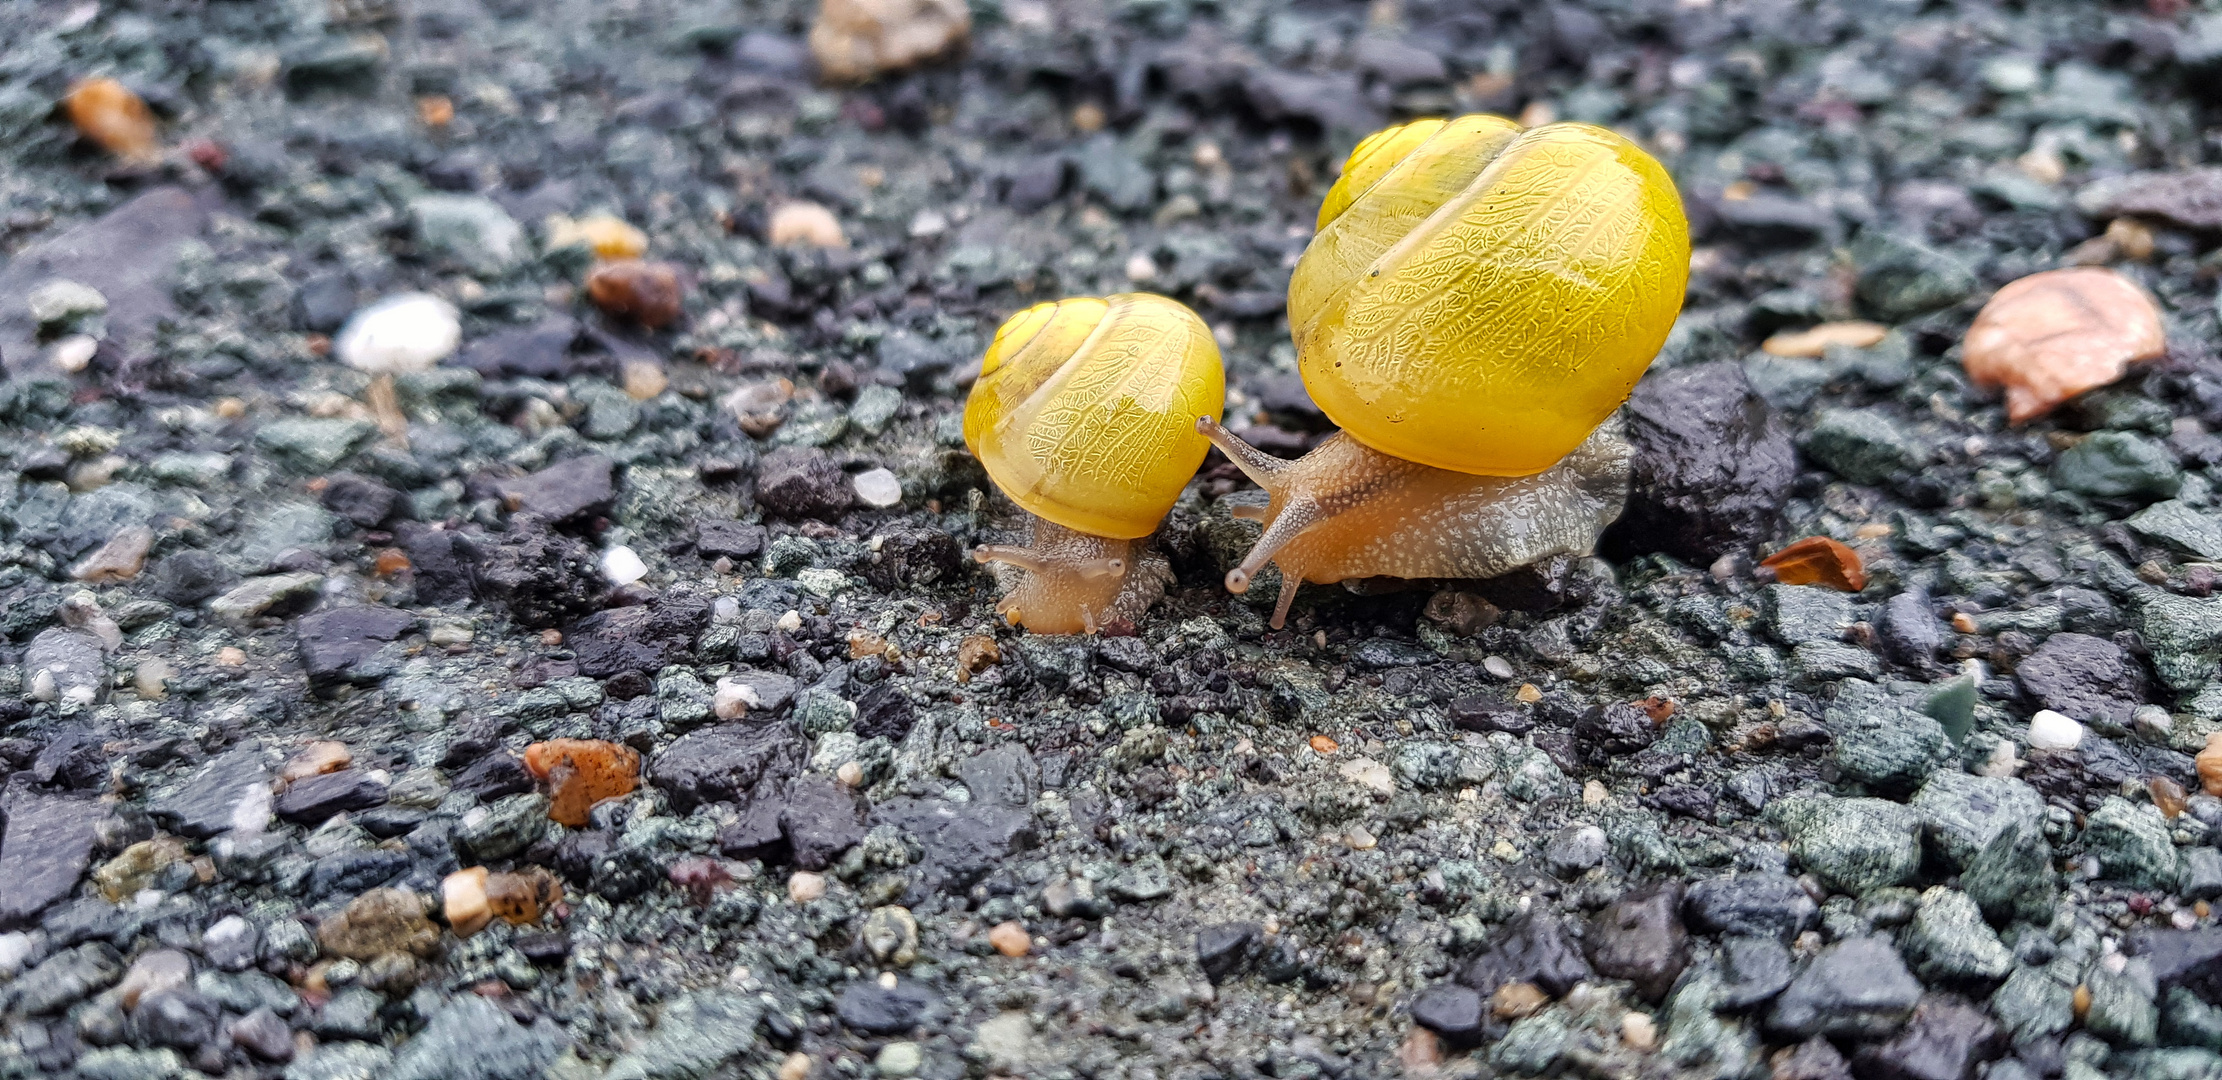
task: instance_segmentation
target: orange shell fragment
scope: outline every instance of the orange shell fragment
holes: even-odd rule
[[[1796,541],[1763,560],[1760,565],[1773,570],[1777,580],[1788,585],[1819,585],[1845,592],[1860,592],[1868,581],[1862,560],[1853,549],[1831,538],[1815,536]]]
[[[619,744],[599,740],[557,739],[529,745],[522,758],[527,769],[551,786],[550,819],[567,826],[578,827],[587,824],[590,809],[599,802],[628,795],[637,788],[641,761],[639,752]]]
[[[2005,387],[2009,421],[2018,423],[2043,415],[2064,401],[2122,378],[2128,364],[2162,355],[2167,347],[2159,307],[2146,290],[2116,270],[2094,266],[2039,272],[2003,286],[1980,311],[1963,340],[1963,365],[1976,386]]]

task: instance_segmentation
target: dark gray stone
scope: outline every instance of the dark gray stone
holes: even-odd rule
[[[1781,874],[1741,874],[1695,882],[1688,887],[1683,913],[1691,926],[1705,932],[1729,935],[1767,936],[1785,942],[1812,925],[1818,917],[1818,905],[1796,880]]]
[[[1886,938],[1858,937],[1840,941],[1821,952],[1776,1000],[1768,1018],[1768,1028],[1798,1038],[1820,1035],[1854,1038],[1877,1038],[1893,1034],[1911,1016],[1923,990]]]
[[[398,656],[382,655],[387,646],[416,628],[416,616],[397,609],[373,606],[352,606],[317,612],[300,617],[295,625],[299,657],[312,685],[327,689],[344,683],[373,684],[398,669]]]
[[[551,523],[559,524],[609,510],[615,498],[613,476],[614,464],[610,458],[596,453],[567,459],[524,477],[499,483],[495,488],[511,510],[532,514]]]
[[[61,796],[40,796],[17,790],[5,802],[5,833],[0,835],[0,883],[0,930],[35,925],[46,908],[68,896],[85,873],[98,838],[98,823],[104,812],[93,800]]]

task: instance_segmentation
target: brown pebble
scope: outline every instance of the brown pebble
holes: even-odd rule
[[[652,360],[632,360],[625,363],[622,370],[623,387],[630,398],[637,401],[649,401],[661,395],[668,386],[668,378],[661,364]]]
[[[2119,380],[2130,363],[2153,358],[2167,351],[2159,306],[2141,286],[2115,270],[2095,266],[2038,272],[2005,285],[1986,303],[1963,338],[1963,366],[1976,386],[2005,387],[2009,419],[2016,424],[2040,416],[2072,397]]]
[[[561,901],[564,892],[560,883],[545,867],[529,866],[518,872],[492,874],[486,879],[485,888],[488,908],[492,914],[515,926],[536,922],[542,913]]]
[[[454,121],[455,109],[452,99],[444,95],[425,95],[416,99],[416,109],[420,122],[429,127],[437,129],[446,127]]]
[[[2210,796],[2222,797],[2222,730],[2208,734],[2206,745],[2195,756],[2196,770],[2203,790]]]
[[[365,892],[349,903],[339,914],[327,920],[318,928],[318,940],[328,954],[364,961],[389,952],[404,952],[422,956],[431,955],[439,941],[439,931],[426,915],[425,899],[412,891],[382,887]]]
[[[1444,1061],[1440,1038],[1436,1032],[1416,1024],[1411,1027],[1399,1051],[1399,1062],[1407,1072],[1416,1075],[1429,1075]]]
[[[131,161],[146,161],[155,157],[156,125],[152,112],[141,97],[115,79],[102,77],[80,81],[71,88],[64,102],[69,119],[83,137],[113,154]]]
[[[1500,985],[1491,996],[1491,1012],[1500,1019],[1513,1020],[1524,1018],[1541,1010],[1549,1002],[1549,996],[1532,982],[1516,981]]]
[[[966,44],[970,28],[970,10],[964,0],[822,0],[807,40],[822,80],[839,83],[862,82],[883,73],[908,68],[952,52]]]
[[[373,568],[375,573],[382,577],[391,577],[410,570],[412,565],[406,554],[398,548],[382,548],[377,551]]]
[[[960,684],[968,683],[975,674],[1000,661],[1000,648],[992,637],[977,634],[967,636],[960,644],[958,651],[955,677]]]
[[[1308,744],[1311,750],[1323,756],[1331,755],[1339,751],[1339,744],[1332,737],[1322,734],[1309,737]]]
[[[627,746],[600,740],[556,739],[529,745],[523,755],[524,764],[535,776],[548,782],[551,790],[550,819],[570,827],[586,825],[591,807],[605,800],[631,794],[638,786],[640,754]]]
[[[2092,1001],[2092,994],[2088,984],[2079,984],[2074,990],[2071,1002],[2073,1014],[2078,1022],[2082,1022],[2086,1017],[2090,1009]]]
[[[1002,955],[1015,958],[1025,956],[1030,952],[1032,943],[1030,936],[1022,924],[1014,920],[998,924],[988,931],[988,941]]]
[[[2148,779],[2147,786],[2155,807],[2159,809],[2165,818],[2172,820],[2182,814],[2186,807],[2186,793],[2182,786],[2173,780],[2163,776],[2155,776]]]
[[[351,752],[345,743],[334,740],[320,740],[309,744],[289,758],[280,771],[281,780],[288,783],[311,776],[334,772],[347,768],[352,762]]]
[[[600,263],[589,275],[586,285],[589,297],[596,306],[612,316],[630,320],[650,329],[665,327],[678,320],[683,312],[684,287],[677,267],[672,264],[634,259],[618,259]]]
[[[1815,536],[1798,540],[1763,560],[1760,565],[1773,571],[1778,581],[1790,585],[1818,585],[1840,591],[1856,593],[1864,589],[1867,579],[1862,560],[1851,548],[1831,538]]]
[[[131,580],[141,572],[154,537],[152,530],[142,526],[130,526],[119,531],[104,544],[72,569],[71,576],[77,581],[99,584],[110,584]]]

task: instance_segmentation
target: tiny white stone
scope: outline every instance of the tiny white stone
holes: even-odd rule
[[[626,585],[639,580],[647,574],[648,567],[630,547],[618,545],[608,549],[603,553],[601,566],[605,577],[616,585]]]
[[[1125,274],[1130,281],[1137,283],[1147,282],[1157,275],[1158,268],[1150,256],[1144,253],[1137,253],[1128,260],[1124,268]]]
[[[801,615],[798,610],[790,609],[780,617],[775,624],[777,628],[790,634],[800,629],[802,625]]]
[[[717,599],[713,605],[713,613],[716,620],[722,622],[730,622],[735,621],[739,618],[741,611],[740,602],[737,597],[725,596]]]
[[[2028,742],[2031,748],[2047,750],[2069,750],[2078,747],[2084,735],[2084,726],[2070,717],[2052,710],[2040,710],[2031,719],[2028,732]]]
[[[939,211],[931,209],[923,209],[915,215],[908,227],[909,234],[915,238],[929,238],[946,232],[950,224],[947,217]]]
[[[426,293],[404,293],[387,298],[354,314],[343,328],[334,343],[334,352],[344,364],[374,374],[400,374],[427,370],[455,351],[462,340],[458,309],[444,299]]]
[[[883,467],[869,470],[854,477],[852,483],[859,498],[867,505],[877,508],[894,507],[902,502],[902,493],[899,481],[891,471]]]
[[[30,934],[22,930],[0,935],[0,978],[9,978],[21,970],[33,952],[35,944]]]
[[[90,363],[98,350],[98,340],[89,335],[77,334],[62,338],[49,347],[49,358],[55,368],[66,373],[82,372]]]
[[[1483,668],[1490,676],[1502,680],[1508,680],[1514,677],[1515,672],[1510,662],[1500,656],[1490,654],[1483,662]]]
[[[751,705],[761,704],[754,689],[746,684],[728,678],[719,680],[715,688],[713,699],[713,712],[720,720],[731,720],[743,717]]]

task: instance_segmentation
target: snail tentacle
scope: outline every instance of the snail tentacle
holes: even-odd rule
[[[1049,564],[1038,554],[1029,548],[1013,545],[989,544],[976,547],[973,554],[975,561],[984,564],[995,562],[1007,563],[1032,573],[1043,573]]]
[[[1215,446],[1247,476],[1254,482],[1271,489],[1270,478],[1286,470],[1293,463],[1266,454],[1245,442],[1209,416],[1199,416],[1196,423],[1196,430]]]

